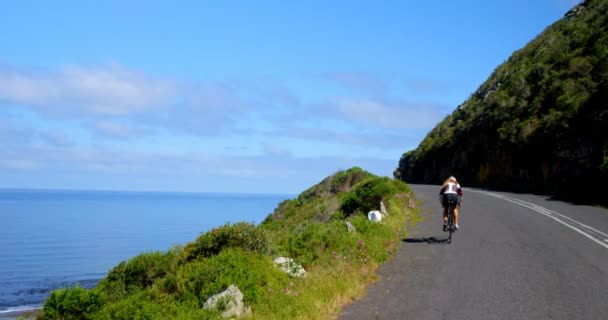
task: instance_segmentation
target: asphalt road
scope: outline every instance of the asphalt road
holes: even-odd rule
[[[423,221],[417,224],[403,241],[398,255],[380,268],[380,281],[368,287],[366,296],[344,308],[339,319],[451,319],[608,319],[608,210],[589,206],[582,206],[550,200],[542,196],[464,189],[464,202],[461,208],[460,229],[455,233],[451,244],[428,241],[431,237],[440,238],[446,236],[441,230],[441,209],[437,196],[439,186],[411,185],[420,201]]]

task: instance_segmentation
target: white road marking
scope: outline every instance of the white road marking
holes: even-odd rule
[[[532,203],[524,201],[519,199],[484,191],[470,190],[469,191],[482,193],[491,196],[505,200],[530,209],[546,216],[571,229],[604,247],[608,249],[608,244],[601,241],[601,237],[606,242],[608,242],[608,234],[580,222],[576,220],[559,213]]]

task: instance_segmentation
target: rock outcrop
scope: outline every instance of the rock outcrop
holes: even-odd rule
[[[242,292],[234,285],[230,285],[226,290],[218,294],[211,296],[204,304],[203,309],[215,309],[221,312],[221,317],[226,318],[235,317],[239,318],[243,316],[251,313],[251,309],[244,304]]]

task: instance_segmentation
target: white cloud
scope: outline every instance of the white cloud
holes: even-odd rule
[[[440,117],[436,107],[428,104],[412,104],[400,102],[394,103],[386,103],[378,100],[362,99],[338,99],[334,104],[336,111],[347,121],[354,121],[363,124],[389,129],[402,129],[400,130],[412,129],[429,128],[438,121]]]
[[[98,179],[100,186],[105,178],[128,183],[132,177],[139,177],[141,181],[160,180],[190,181],[190,187],[206,181],[228,179],[239,185],[242,181],[252,186],[270,181],[280,181],[290,188],[294,179],[320,179],[336,170],[358,165],[380,174],[390,174],[397,160],[386,160],[411,138],[410,134],[431,127],[438,119],[436,106],[379,98],[331,98],[331,93],[318,104],[303,103],[280,82],[275,80],[181,83],[151,76],[116,64],[95,67],[69,66],[54,72],[35,72],[0,68],[0,105],[9,116],[0,120],[0,141],[5,147],[0,166],[5,172],[29,170],[38,174],[67,174],[74,181]],[[253,157],[254,152],[222,152],[222,141],[236,142],[262,152]],[[383,86],[362,78],[352,83],[380,93]],[[157,136],[168,142],[160,151],[147,149]],[[198,136],[191,145],[170,143],[190,136]],[[319,181],[299,180],[303,188]],[[133,139],[119,144],[107,138]],[[140,148],[128,149],[132,142]],[[160,181],[154,188],[164,189]],[[6,148],[13,148],[13,153],[7,153]],[[211,148],[205,144],[213,139]]]
[[[49,114],[58,114],[113,115],[121,115],[137,113],[150,109],[169,105],[175,97],[176,93],[175,85],[167,81],[155,79],[113,63],[108,65],[94,67],[66,66],[55,72],[30,72],[14,69],[0,69],[0,101],[4,101],[10,104],[33,108],[42,113]]]
[[[363,157],[278,157],[274,155],[254,156],[224,156],[207,154],[203,151],[199,152],[166,154],[98,147],[74,148],[60,148],[51,146],[27,147],[9,149],[0,160],[0,176],[11,177],[15,180],[0,180],[0,187],[20,187],[21,178],[31,178],[36,175],[58,176],[62,178],[42,181],[38,187],[53,188],[106,188],[118,190],[132,189],[147,190],[169,190],[212,191],[298,193],[338,170],[358,166],[380,175],[390,175],[396,165],[395,161]],[[32,154],[38,155],[32,159]]]
[[[348,145],[368,148],[391,149],[403,149],[403,140],[410,137],[406,134],[401,134],[378,132],[342,132],[337,130],[333,130],[314,128],[310,128],[293,126],[282,130],[278,135],[297,139],[308,140],[323,142],[333,142]]]
[[[0,168],[10,169],[11,170],[28,171],[39,168],[40,167],[39,163],[33,160],[25,159],[12,159],[8,158],[10,159],[0,159]]]
[[[100,133],[104,135],[109,137],[120,138],[131,138],[136,136],[142,133],[143,131],[142,129],[129,125],[107,120],[100,120],[95,125],[95,129]]]

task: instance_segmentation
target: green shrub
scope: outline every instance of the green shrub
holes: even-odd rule
[[[338,220],[325,223],[313,221],[306,224],[297,230],[292,230],[288,237],[288,244],[287,250],[290,257],[294,258],[306,267],[316,263],[318,260],[330,257],[330,252],[342,252],[347,245],[351,242],[349,238],[344,221]]]
[[[232,284],[236,285],[244,295],[244,301],[253,302],[257,300],[258,292],[267,286],[278,287],[288,281],[288,276],[277,268],[269,257],[256,253],[246,252],[241,249],[230,248],[223,251],[217,255],[204,259],[186,264],[177,274],[177,281],[178,293],[182,301],[195,301],[201,306],[211,295],[219,293]]]
[[[370,258],[377,262],[382,262],[388,259],[390,254],[387,250],[387,240],[397,237],[396,231],[389,226],[383,223],[377,223],[368,221],[367,217],[359,215],[352,218],[351,222],[356,229],[360,236],[359,242],[363,241],[366,249],[369,254]]]
[[[143,253],[129,260],[122,262],[111,270],[106,277],[99,284],[100,289],[105,293],[111,301],[116,301],[129,293],[138,291],[144,288],[150,287],[156,280],[161,278],[174,271],[177,263],[177,252],[171,251],[164,253],[157,251],[155,252]]]
[[[187,244],[181,255],[181,261],[186,262],[194,260],[200,257],[209,257],[217,254],[227,248],[239,248],[248,252],[256,252],[264,254],[268,252],[269,248],[268,239],[264,230],[255,226],[254,224],[245,222],[239,222],[232,225],[229,223],[223,226],[214,229],[200,236],[193,242]]]
[[[219,313],[209,310],[202,310],[198,305],[194,305],[183,303],[171,297],[162,299],[153,289],[149,288],[137,292],[126,297],[112,304],[107,305],[94,315],[96,320],[149,320],[179,319],[188,320],[192,319],[203,320],[220,319]]]
[[[78,286],[74,286],[76,287],[60,289],[53,291],[45,303],[42,312],[42,319],[63,319],[67,320],[76,319],[92,319],[93,314],[104,305],[104,300],[102,295],[96,290],[88,290]]]
[[[352,214],[356,212],[365,213],[369,212],[370,210],[379,209],[379,204],[381,200],[389,198],[405,187],[401,186],[401,184],[395,184],[392,179],[385,177],[375,177],[364,180],[351,191],[344,196],[341,206],[341,210],[348,215]]]

